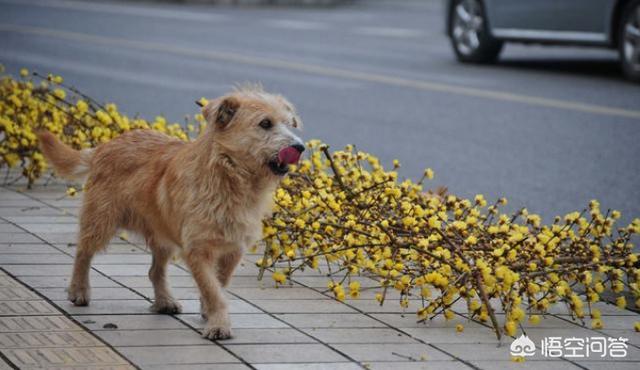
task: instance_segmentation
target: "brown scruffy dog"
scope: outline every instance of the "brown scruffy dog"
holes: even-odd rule
[[[154,288],[155,300],[152,310],[162,313],[179,313],[182,307],[171,294],[166,277],[167,264],[174,254],[179,253],[191,271],[200,291],[202,315],[208,320],[202,335],[210,339],[225,339],[231,336],[227,304],[221,290],[227,284],[246,247],[256,242],[261,234],[261,219],[270,212],[272,195],[281,177],[287,173],[289,165],[297,162],[304,148],[303,143],[290,129],[302,125],[293,106],[283,97],[266,93],[260,87],[246,87],[212,101],[202,109],[209,124],[203,134],[195,141],[187,143],[150,130],[135,130],[90,150],[76,151],[66,146],[49,132],[39,132],[41,150],[56,172],[62,177],[73,178],[87,176],[86,191],[81,211],[79,237],[72,278],[67,297],[76,305],[88,305],[90,297],[89,273],[91,261],[96,252],[103,250],[119,228],[137,232],[145,237],[153,256],[149,276]]]

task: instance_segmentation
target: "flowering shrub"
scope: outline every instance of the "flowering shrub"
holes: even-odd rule
[[[103,105],[73,88],[64,84],[62,77],[52,75],[44,76],[34,73],[31,77],[26,69],[21,69],[21,79],[17,80],[5,75],[0,78],[0,167],[12,168],[18,166],[22,168],[21,175],[28,179],[29,186],[44,173],[47,167],[44,158],[38,148],[34,131],[41,128],[46,129],[60,137],[65,143],[77,149],[92,147],[133,129],[151,128],[188,141],[188,132],[182,129],[181,125],[176,123],[170,124],[162,117],[157,117],[152,122],[139,118],[130,118],[120,113],[115,104]],[[195,115],[195,122],[188,122],[188,131],[195,132],[200,130],[205,121],[202,115]]]
[[[619,295],[615,303],[622,308],[626,307],[625,289],[635,297],[635,305],[640,306],[638,254],[633,253],[632,236],[640,233],[640,219],[636,219],[628,226],[614,229],[620,212],[608,210],[603,214],[597,201],[590,202],[589,209],[556,218],[551,225],[542,225],[540,217],[523,209],[510,216],[498,208],[508,202],[503,198],[490,206],[481,194],[469,201],[443,192],[423,192],[423,181],[434,177],[428,168],[419,182],[399,181],[396,169],[401,165],[395,160],[392,171],[386,171],[375,156],[349,148],[332,153],[320,141],[311,141],[309,158],[302,161],[275,193],[275,214],[264,223],[265,256],[257,262],[262,274],[267,267],[274,269],[272,276],[277,284],[284,284],[289,277],[306,268],[328,268],[330,290],[338,300],[359,296],[362,288],[357,276],[375,279],[381,288],[375,298],[383,305],[390,289],[399,292],[401,306],[408,307],[412,297],[421,303],[417,316],[422,321],[443,314],[448,320],[458,313],[492,325],[499,339],[502,333],[513,335],[526,318],[534,325],[553,303],[565,302],[574,318],[582,319],[588,315],[594,328],[603,328],[600,312],[590,306],[607,290]],[[21,81],[5,76],[0,81],[0,167],[21,167],[30,185],[45,172],[46,164],[38,149],[34,129],[45,128],[56,134],[66,143],[78,149],[97,145],[132,129],[151,128],[185,140],[202,131],[205,121],[198,113],[184,131],[179,124],[168,124],[161,116],[152,121],[121,115],[114,104],[103,105],[65,84],[60,76],[36,76],[37,81],[30,79],[28,71],[21,70]],[[495,311],[499,307],[506,313],[504,322],[499,324]],[[71,187],[67,193],[72,197],[77,191]],[[463,332],[463,325],[456,325],[456,331]],[[640,332],[640,322],[634,326]]]
[[[591,306],[605,290],[620,294],[615,303],[622,309],[627,305],[623,290],[628,289],[636,298],[635,305],[640,307],[638,254],[633,253],[632,236],[640,233],[640,219],[616,230],[614,225],[621,213],[609,210],[603,214],[597,201],[591,201],[588,210],[568,214],[563,218],[557,217],[551,225],[542,225],[540,217],[523,209],[513,215],[503,214],[499,208],[508,202],[503,198],[490,206],[481,194],[471,200],[449,195],[442,191],[438,194],[423,191],[422,182],[434,176],[428,168],[420,181],[398,180],[396,160],[393,171],[385,171],[377,158],[348,146],[345,150],[330,153],[326,145],[314,140],[309,143],[310,158],[302,161],[294,173],[283,181],[275,196],[276,212],[264,225],[265,256],[257,262],[258,266],[276,268],[272,278],[280,285],[293,274],[306,268],[318,269],[321,263],[328,267],[329,289],[338,300],[360,296],[360,281],[351,278],[360,275],[378,280],[380,287],[376,299],[382,304],[391,288],[400,293],[400,305],[407,308],[412,297],[422,302],[417,314],[421,321],[443,314],[449,320],[462,310],[469,317],[492,325],[499,339],[502,332],[512,336],[526,317],[534,325],[553,303],[565,302],[574,318],[582,319],[589,314],[593,328],[603,328],[600,312]],[[505,322],[499,324],[495,311],[498,306],[505,312]]]

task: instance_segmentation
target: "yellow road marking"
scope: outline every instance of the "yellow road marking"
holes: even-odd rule
[[[442,92],[495,100],[520,103],[536,106],[568,110],[603,115],[640,119],[640,110],[634,110],[555,99],[499,91],[495,91],[420,80],[415,80],[381,74],[344,69],[304,63],[286,61],[261,57],[253,57],[231,52],[209,51],[196,48],[182,47],[153,42],[140,41],[87,34],[46,28],[5,24],[0,24],[1,31],[50,37],[72,41],[86,42],[101,45],[123,47],[141,50],[169,53],[179,55],[279,69],[331,77],[378,83],[392,86],[412,88],[418,90]]]

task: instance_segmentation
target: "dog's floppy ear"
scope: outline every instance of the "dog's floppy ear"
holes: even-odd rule
[[[202,110],[202,112],[206,120],[211,124],[215,124],[216,126],[223,127],[227,126],[231,121],[235,115],[240,106],[240,103],[238,99],[234,97],[227,97],[220,100],[217,99],[208,103]]]

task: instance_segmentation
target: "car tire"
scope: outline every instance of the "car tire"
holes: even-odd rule
[[[479,0],[453,0],[449,16],[449,35],[453,49],[458,60],[465,63],[494,63],[498,58],[503,47],[503,42],[494,38],[491,34],[483,2]]]
[[[634,82],[640,83],[640,0],[633,0],[627,4],[622,13],[619,24],[618,35],[618,45],[621,65],[625,76],[630,80]]]

